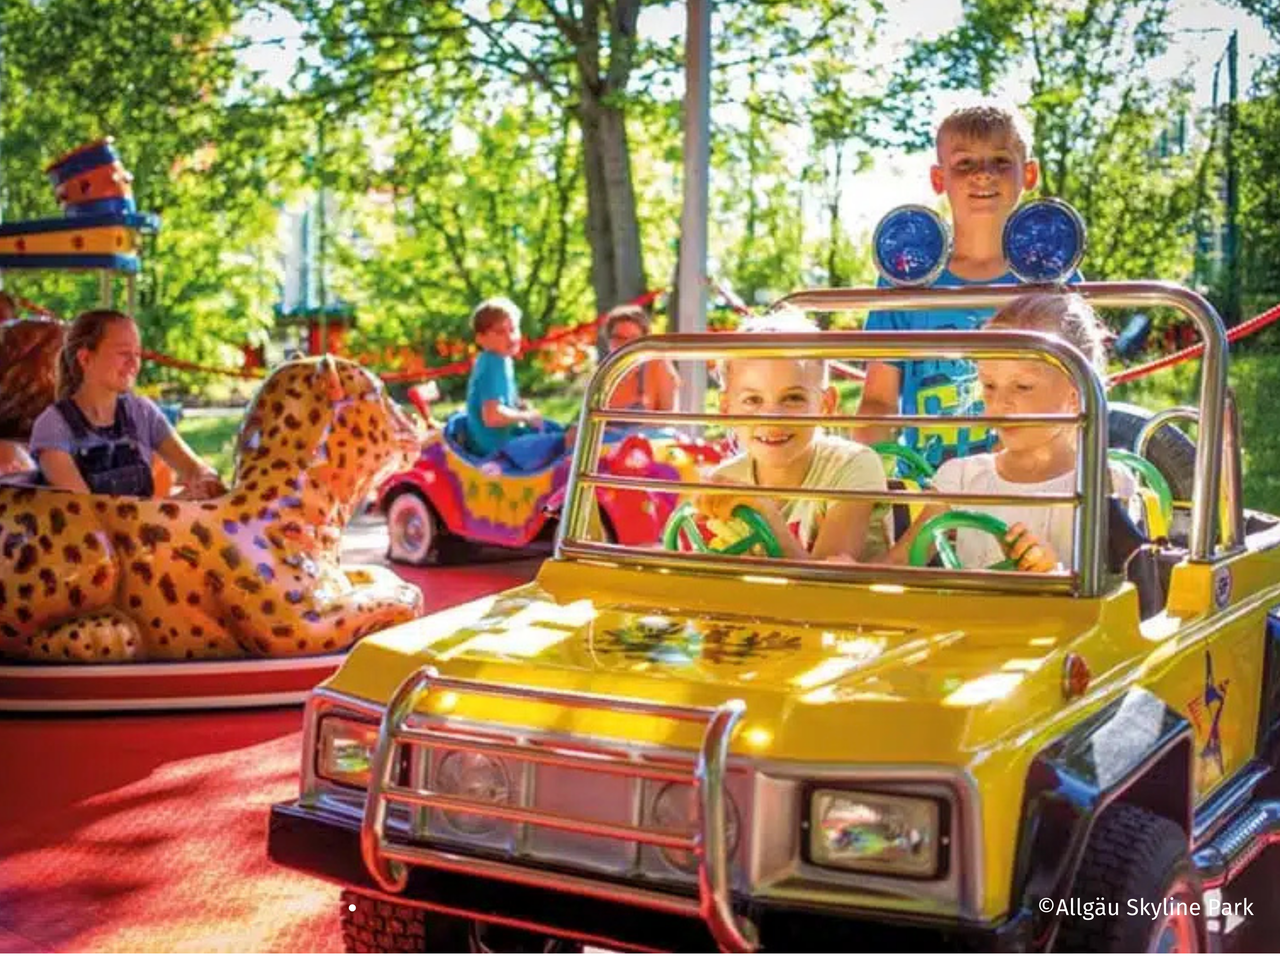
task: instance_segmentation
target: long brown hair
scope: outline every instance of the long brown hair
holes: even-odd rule
[[[64,344],[59,355],[57,375],[57,398],[61,400],[71,397],[83,382],[83,370],[78,359],[80,349],[97,350],[109,324],[119,321],[134,322],[133,317],[115,310],[99,309],[83,312],[75,319],[67,333]]]

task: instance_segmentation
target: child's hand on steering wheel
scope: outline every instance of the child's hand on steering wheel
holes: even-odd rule
[[[1041,541],[1036,537],[1021,523],[1015,523],[1010,526],[1004,540],[1004,548],[1009,558],[1015,561],[1019,570],[1026,572],[1052,572],[1059,567],[1059,559],[1051,545]]]
[[[766,518],[770,518],[777,509],[772,502],[750,495],[739,487],[724,493],[698,493],[692,499],[695,510],[706,517],[728,523],[732,518],[733,510],[740,505],[752,508]],[[721,478],[712,477],[707,482],[728,485]]]

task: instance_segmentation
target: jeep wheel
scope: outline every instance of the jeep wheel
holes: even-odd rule
[[[341,922],[345,951],[353,953],[466,953],[471,951],[470,923],[465,920],[381,900],[351,891],[344,891],[341,898]]]
[[[1064,918],[1054,944],[1055,952],[1203,953],[1207,944],[1200,884],[1189,858],[1187,835],[1175,822],[1123,803],[1107,808],[1095,823],[1072,890],[1071,897],[1105,906],[1107,913],[1090,918],[1071,916]],[[1190,908],[1198,903],[1197,915],[1193,916]],[[1146,904],[1145,914],[1137,906]]]
[[[429,561],[438,538],[438,522],[434,511],[421,494],[415,491],[402,489],[391,498],[386,511],[388,534],[388,557],[391,561],[424,567]]]
[[[1172,425],[1165,425],[1155,432],[1147,446],[1144,455],[1161,473],[1169,483],[1175,500],[1191,501],[1194,481],[1196,448],[1188,436]],[[1151,412],[1137,405],[1114,402],[1108,405],[1109,446],[1132,451],[1139,434],[1152,417]]]

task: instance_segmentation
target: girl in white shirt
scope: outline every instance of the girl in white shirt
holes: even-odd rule
[[[1076,492],[1077,425],[1066,424],[1000,428],[998,452],[950,460],[939,468],[933,482],[939,493],[953,492],[1011,495]],[[967,529],[956,530],[956,551],[966,569],[987,567],[1009,557],[1022,571],[1045,572],[1058,569],[1063,559],[1071,559],[1073,542],[1073,508],[1069,505],[980,507],[1010,526],[1003,544],[985,532]],[[992,360],[977,363],[986,412],[992,416],[1037,415],[1080,412],[1079,396],[1069,376],[1045,360]],[[1104,367],[1103,327],[1087,302],[1076,294],[1031,294],[1013,301],[990,320],[986,327],[1054,333],[1079,349],[1101,371]],[[891,562],[904,563],[916,533],[927,520],[949,508],[943,505],[929,505],[886,558]],[[1123,469],[1112,469],[1112,493],[1125,499],[1133,493],[1134,479]]]

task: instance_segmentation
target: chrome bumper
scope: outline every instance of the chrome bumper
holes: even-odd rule
[[[756,949],[756,935],[749,921],[734,914],[730,892],[725,781],[729,741],[746,708],[741,700],[730,700],[714,708],[685,708],[648,701],[442,677],[433,667],[422,667],[401,683],[382,717],[360,829],[360,850],[365,867],[385,892],[395,895],[404,891],[411,865],[505,881],[703,920],[720,948],[737,953]],[[468,748],[495,757],[650,781],[692,784],[697,796],[697,830],[692,836],[628,824],[573,818],[512,804],[478,801],[395,783],[400,748],[450,746],[453,742],[442,735],[408,725],[416,704],[426,693],[444,691],[544,703],[563,707],[639,715],[701,725],[704,729],[696,763],[691,767],[644,762],[541,745],[468,744]],[[481,815],[510,822],[691,852],[697,860],[696,897],[650,890],[608,881],[570,875],[395,842],[387,837],[386,822],[391,802],[411,810],[439,810]]]

